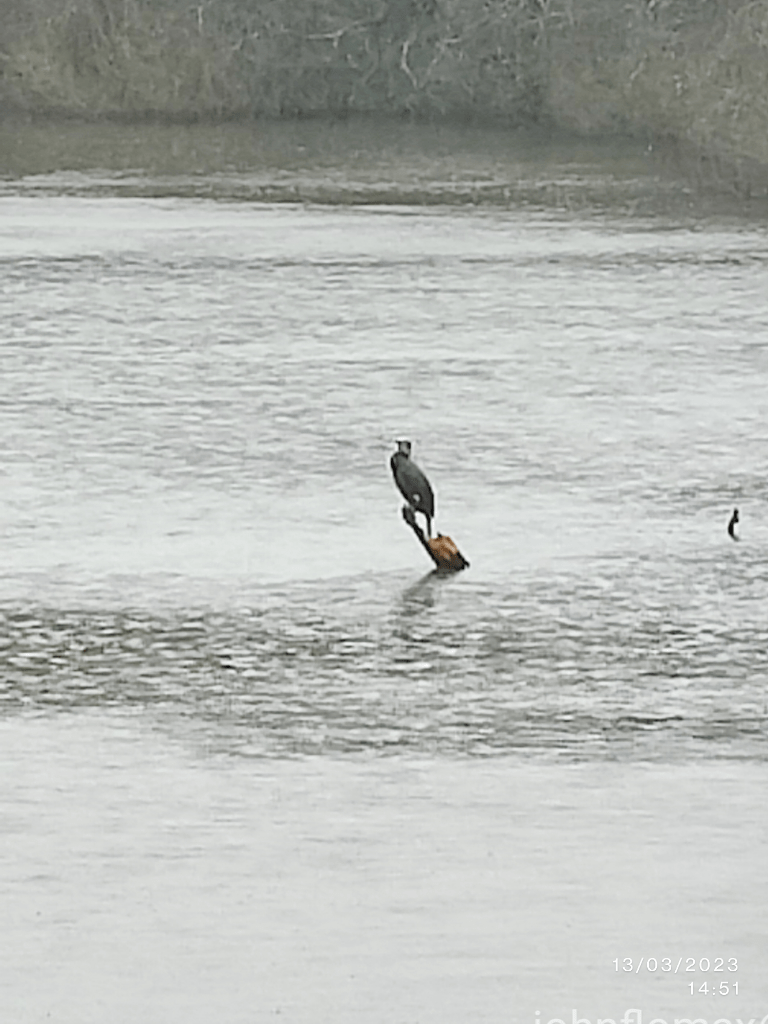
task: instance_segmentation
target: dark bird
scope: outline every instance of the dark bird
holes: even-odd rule
[[[392,455],[390,463],[395,482],[400,491],[413,510],[423,513],[426,519],[428,536],[431,537],[431,525],[434,514],[434,495],[428,480],[420,468],[410,459],[411,445],[410,441],[402,440],[398,442],[398,451]]]
[[[734,509],[727,528],[729,536],[735,541],[739,541],[739,538],[735,531],[736,526],[739,521],[739,514],[738,509]]]

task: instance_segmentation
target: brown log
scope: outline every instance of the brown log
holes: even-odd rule
[[[463,556],[452,539],[439,533],[436,538],[427,538],[416,520],[413,508],[409,504],[402,507],[403,518],[413,531],[419,541],[435,564],[437,571],[441,573],[458,572],[469,566],[469,562]]]

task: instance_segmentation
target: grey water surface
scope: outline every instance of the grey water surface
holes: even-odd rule
[[[508,1022],[622,1015],[768,1013],[764,907],[768,554],[768,286],[768,211],[759,205],[695,196],[642,144],[559,141],[529,133],[352,123],[341,125],[178,127],[7,125],[0,130],[0,358],[0,722],[4,828],[11,853],[0,875],[10,1020],[200,1022]],[[436,528],[453,537],[472,564],[464,574],[438,579],[402,520],[387,463],[397,437],[408,437],[437,494]],[[696,958],[696,971],[621,972],[613,958]],[[700,969],[720,957],[741,960],[737,971]],[[732,508],[741,510],[740,541],[725,533]],[[697,989],[724,982],[732,987],[716,997]]]

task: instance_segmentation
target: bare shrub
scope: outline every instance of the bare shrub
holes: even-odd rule
[[[96,116],[160,116],[168,118],[321,115],[361,112],[519,121],[538,120],[586,134],[616,132],[678,140],[744,189],[768,166],[768,0],[300,0],[6,0],[0,7],[0,101],[5,107]]]

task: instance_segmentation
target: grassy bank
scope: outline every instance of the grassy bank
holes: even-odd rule
[[[622,132],[678,140],[730,184],[747,189],[768,170],[768,0],[466,0],[202,0],[197,4],[184,0],[5,0],[0,13],[0,100],[5,110],[89,116],[156,117],[183,119],[377,113],[548,123],[586,133]]]

